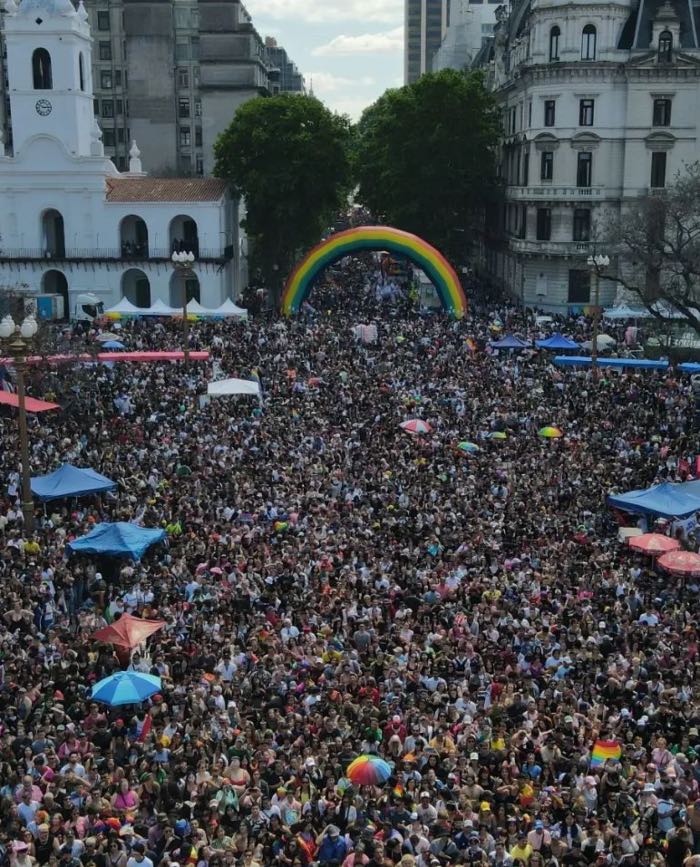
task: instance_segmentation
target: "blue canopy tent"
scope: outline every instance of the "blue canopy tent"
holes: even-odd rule
[[[597,366],[603,368],[629,368],[663,370],[669,367],[669,361],[654,360],[641,358],[619,358],[599,358],[597,361]],[[556,356],[553,360],[556,365],[561,366],[590,366],[592,361],[590,356]]]
[[[117,483],[89,468],[79,468],[68,464],[64,464],[55,471],[44,476],[32,477],[31,482],[31,491],[40,500],[47,501],[56,499],[81,496],[117,489]]]
[[[535,341],[535,344],[537,348],[549,350],[572,350],[580,348],[581,345],[557,332],[548,338]]]
[[[150,546],[162,541],[167,536],[163,529],[150,529],[141,527],[131,523],[118,522],[97,524],[92,531],[86,535],[69,543],[68,547],[75,553],[88,553],[130,558],[138,561]]]
[[[686,517],[700,510],[700,482],[674,483],[665,482],[646,489],[635,490],[622,494],[608,496],[608,503],[612,506],[621,510],[638,514],[645,514],[656,515],[669,518],[676,517]]]
[[[523,349],[531,347],[529,341],[524,341],[521,339],[514,335],[507,335],[497,341],[492,341],[490,345],[494,349]]]
[[[685,362],[678,365],[679,370],[685,373],[691,374],[695,374],[700,373],[700,363],[696,362]]]

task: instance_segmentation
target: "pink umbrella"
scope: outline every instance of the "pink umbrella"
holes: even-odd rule
[[[400,427],[405,431],[411,434],[426,434],[431,432],[432,428],[429,423],[421,419],[411,419],[400,424]]]
[[[675,551],[681,547],[679,542],[667,536],[657,533],[646,533],[638,536],[630,537],[628,541],[629,546],[654,556],[665,553]]]
[[[668,552],[659,558],[658,563],[662,568],[669,572],[680,575],[686,575],[694,577],[700,576],[700,554],[686,551],[677,550]]]

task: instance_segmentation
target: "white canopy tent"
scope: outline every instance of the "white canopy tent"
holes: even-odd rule
[[[245,309],[237,306],[231,299],[227,299],[218,307],[213,310],[212,313],[217,316],[248,318],[248,311]]]
[[[125,297],[123,297],[116,305],[104,311],[106,315],[112,314],[127,315],[144,315],[145,310],[136,306]]]
[[[236,378],[232,378],[208,383],[207,394],[215,396],[242,395],[251,395],[260,398],[261,394],[260,386],[258,382]]]
[[[192,315],[205,316],[212,315],[213,311],[209,309],[202,306],[199,302],[193,299],[188,302],[187,307],[187,312]]]
[[[640,319],[651,318],[652,314],[645,308],[633,308],[625,304],[603,310],[603,315],[605,319],[612,320]]]
[[[183,311],[171,307],[164,303],[162,300],[158,299],[147,309],[142,310],[142,315],[149,316],[170,316],[181,315]]]

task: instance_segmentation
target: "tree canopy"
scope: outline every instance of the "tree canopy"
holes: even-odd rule
[[[445,70],[423,76],[414,84],[388,91],[364,112],[358,125],[354,151],[355,176],[359,184],[358,199],[380,219],[394,226],[416,233],[436,246],[456,264],[463,260],[483,207],[495,190],[495,166],[500,127],[499,116],[493,96],[485,89],[481,74]]]
[[[700,333],[700,216],[700,163],[693,163],[677,176],[669,188],[641,198],[625,208],[623,215],[607,225],[605,234],[620,259],[616,280],[627,289],[635,292],[651,311],[658,316],[659,309],[655,302],[662,300],[671,310],[680,312],[695,330]]]
[[[246,217],[243,224],[251,241],[253,267],[260,268],[269,287],[279,293],[277,282],[289,271],[299,252],[318,242],[333,215],[341,206],[350,186],[349,142],[351,133],[348,119],[333,113],[311,95],[281,94],[271,97],[261,97],[245,103],[239,107],[231,124],[220,136],[215,145],[215,174],[230,181],[236,193],[245,198]]]

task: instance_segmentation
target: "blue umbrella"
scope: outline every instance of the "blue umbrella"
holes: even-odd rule
[[[110,340],[102,344],[104,349],[113,350],[117,350],[126,349],[125,344],[119,341],[114,340]]]
[[[161,690],[161,681],[160,677],[132,671],[120,671],[103,679],[93,686],[91,694],[92,699],[112,706],[140,703]]]

